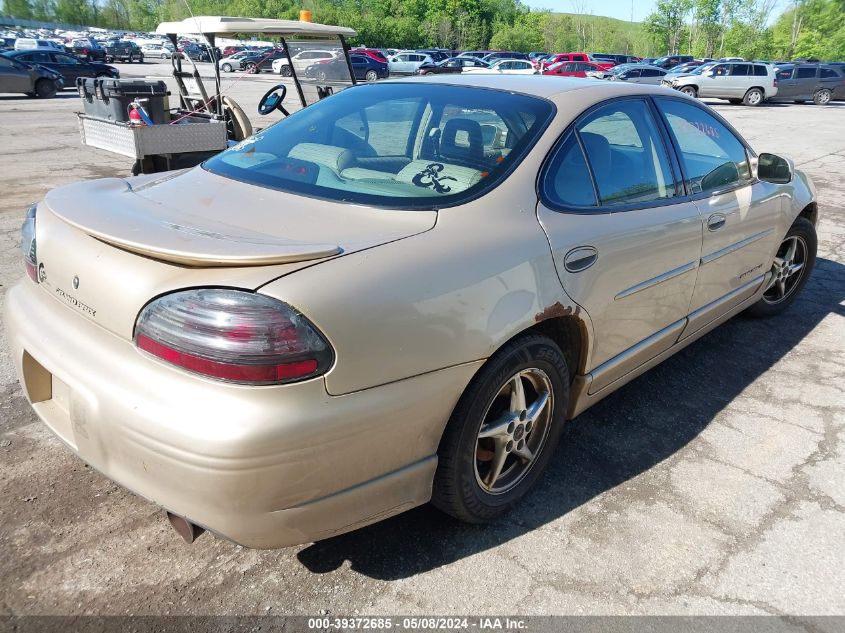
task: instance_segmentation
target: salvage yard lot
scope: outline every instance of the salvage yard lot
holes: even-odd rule
[[[763,322],[737,317],[569,423],[547,475],[519,509],[495,526],[462,526],[427,506],[322,543],[272,551],[248,550],[207,534],[188,547],[171,530],[160,509],[122,489],[79,462],[34,416],[20,391],[0,332],[0,614],[393,614],[397,613],[528,614],[588,613],[845,614],[845,269],[845,106],[777,105],[749,108],[717,102],[715,107],[759,150],[787,155],[816,182],[822,217],[817,268],[793,307],[781,317]],[[0,292],[23,275],[17,235],[25,208],[55,186],[77,180],[128,175],[130,160],[80,146],[75,113],[82,106],[72,90],[50,101],[0,94]],[[255,115],[255,103],[278,78],[224,75],[224,85],[258,126],[278,119]],[[166,73],[167,64],[121,65],[122,76]]]

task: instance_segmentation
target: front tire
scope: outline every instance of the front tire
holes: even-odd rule
[[[508,512],[534,485],[546,467],[560,438],[567,409],[569,394],[569,373],[563,353],[551,339],[534,333],[526,333],[509,342],[487,362],[473,379],[454,410],[440,443],[432,497],[433,506],[459,519],[471,523],[489,522]]]
[[[258,73],[258,69],[257,65],[253,62],[251,62],[247,64],[245,69],[247,73],[252,74]]]
[[[743,105],[754,107],[758,106],[762,104],[764,100],[764,95],[763,91],[758,88],[750,88],[746,93],[742,101]]]
[[[224,72],[231,72],[234,70],[233,69],[232,65],[228,63],[224,63],[221,68]]]
[[[291,69],[289,65],[285,65],[281,66],[279,74],[283,77],[291,77],[292,73]]]
[[[686,86],[682,88],[681,87],[680,92],[688,96],[695,98],[697,97],[697,89],[693,86]]]
[[[747,310],[748,314],[757,317],[771,317],[779,314],[788,308],[794,301],[809,277],[815,264],[817,245],[817,237],[814,225],[805,217],[798,217],[788,231],[777,251],[771,270],[771,278],[767,283],[767,287],[761,299]]]
[[[56,96],[57,92],[57,87],[56,83],[48,79],[39,79],[35,85],[35,93],[40,98],[52,98]]]
[[[819,90],[814,94],[813,99],[813,103],[816,105],[828,105],[831,99],[832,94],[829,89],[824,88]]]

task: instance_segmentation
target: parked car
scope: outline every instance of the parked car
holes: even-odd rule
[[[437,62],[444,61],[451,56],[450,52],[444,50],[438,49],[419,49],[415,51],[415,52],[427,55],[432,58],[433,61]]]
[[[482,58],[481,60],[493,65],[497,60],[507,59],[530,61],[526,53],[507,51],[499,51],[490,53]]]
[[[141,53],[147,58],[152,58],[169,59],[173,56],[173,51],[161,44],[146,44],[141,47]]]
[[[338,50],[320,49],[307,49],[299,52],[292,56],[289,61],[286,55],[276,56],[272,64],[272,72],[287,77],[292,75],[290,66],[290,62],[293,62],[293,67],[297,74],[304,72],[306,68],[320,61],[333,59],[339,55]]]
[[[542,72],[543,75],[554,76],[578,77],[587,78],[587,72],[594,72],[604,74],[605,67],[595,63],[589,62],[560,62],[551,66],[546,70]]]
[[[609,62],[600,62],[591,58],[589,54],[581,52],[575,52],[573,53],[564,53],[556,54],[550,58],[543,64],[545,70],[563,62],[589,62],[607,70],[616,64]]]
[[[231,72],[241,69],[241,60],[247,57],[255,57],[258,55],[254,52],[249,50],[242,50],[219,60],[218,64],[222,72]]]
[[[93,39],[80,38],[71,40],[65,47],[65,52],[70,53],[86,61],[90,61],[105,62],[106,56],[105,49]]]
[[[376,61],[379,62],[387,63],[387,58],[380,50],[376,49],[357,48],[350,51],[352,53],[363,54],[372,58]]]
[[[465,51],[456,56],[459,57],[473,57],[478,59],[482,59],[491,53],[496,51],[483,50],[485,51]]]
[[[59,73],[42,66],[22,62],[9,57],[9,53],[2,53],[0,57],[0,93],[20,93],[32,97],[51,98],[56,96],[57,92],[64,87],[64,81]]]
[[[490,65],[474,57],[453,57],[437,63],[424,63],[416,71],[417,75],[438,74],[454,74],[461,73],[464,68],[489,68]]]
[[[6,56],[26,63],[40,65],[54,71],[62,76],[65,86],[70,87],[75,86],[77,77],[98,77],[119,78],[119,72],[115,67],[101,63],[85,61],[73,55],[48,49],[37,49],[35,50],[25,50],[6,53]]]
[[[776,75],[778,83],[778,93],[773,99],[779,101],[793,101],[800,104],[810,100],[817,105],[826,105],[832,100],[845,98],[845,78],[834,66],[822,64],[792,64],[776,67]]]
[[[488,67],[473,65],[468,65],[463,67],[463,73],[480,74],[517,74],[532,75],[538,72],[530,60],[502,58],[489,63]]]
[[[322,80],[349,80],[349,70],[344,56],[337,56],[330,59],[319,61],[307,67],[304,72],[304,77]],[[350,54],[350,59],[356,79],[371,82],[389,77],[389,68],[387,62],[381,62],[369,56],[361,54]]]
[[[689,55],[672,55],[659,58],[653,61],[651,65],[659,67],[668,70],[681,64],[690,62],[694,60],[693,56]]]
[[[141,63],[144,61],[144,55],[138,45],[131,41],[127,40],[116,41],[108,42],[105,47],[105,58],[107,62],[120,61],[130,63],[134,61]]]
[[[418,68],[424,64],[431,64],[434,60],[430,55],[409,51],[404,51],[397,54],[388,60],[389,66],[390,74],[414,74]]]
[[[284,50],[275,49],[270,52],[253,54],[248,55],[240,59],[240,69],[249,73],[274,72],[273,65],[277,60],[283,60],[283,64],[289,60],[287,54]]]
[[[794,302],[812,273],[816,255],[816,198],[810,179],[784,158],[754,151],[723,118],[698,101],[651,86],[479,75],[381,83],[339,92],[194,168],[157,178],[95,180],[59,187],[27,211],[20,238],[26,276],[5,293],[3,321],[9,356],[33,410],[70,450],[105,475],[189,522],[249,547],[278,547],[336,536],[428,502],[459,519],[479,523],[500,518],[539,482],[570,419],[740,312],[775,318]]]
[[[180,52],[194,61],[207,62],[212,62],[212,55],[216,53],[206,44],[192,43],[187,43],[182,46]],[[215,56],[219,59],[219,54]]]
[[[222,57],[229,57],[241,52],[248,50],[246,46],[238,45],[233,45],[224,47],[221,52]]]
[[[717,63],[698,74],[683,75],[672,79],[671,87],[693,97],[726,99],[735,104],[741,103],[750,106],[758,106],[778,93],[779,85],[773,66],[761,63],[734,62]]]
[[[65,47],[51,40],[34,38],[17,38],[14,45],[14,50],[49,49],[63,51]]]
[[[666,74],[667,70],[654,66],[638,64],[622,68],[620,72],[610,74],[609,79],[613,81],[626,81],[631,83],[660,85],[663,78]]]

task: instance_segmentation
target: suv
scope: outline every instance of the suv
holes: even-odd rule
[[[778,82],[778,91],[776,101],[793,101],[797,103],[803,103],[808,100],[812,100],[815,105],[827,105],[832,99],[845,99],[845,78],[835,66],[814,64],[789,64],[776,67],[776,75]]]
[[[4,55],[0,55],[0,93],[22,93],[32,97],[50,98],[55,97],[58,91],[64,87],[64,82],[61,75],[45,67],[21,62]]]
[[[678,65],[689,62],[694,61],[694,57],[690,55],[672,55],[662,57],[655,60],[652,65],[668,70]]]
[[[106,62],[121,61],[125,61],[129,63],[137,60],[143,64],[144,58],[143,53],[135,43],[130,41],[114,41],[107,43],[105,49]]]
[[[321,61],[328,61],[333,59],[338,56],[338,52],[333,50],[306,49],[299,52],[292,56],[290,60],[293,64],[293,68],[298,75],[306,70],[308,67]],[[288,57],[283,51],[279,51],[283,54],[273,56],[271,65],[273,73],[286,77],[290,77],[292,73]]]
[[[94,61],[105,62],[106,54],[105,49],[97,43],[92,40],[84,38],[74,39],[69,43],[65,47],[66,52],[74,55],[86,61]]]
[[[726,99],[735,104],[741,103],[748,106],[757,106],[778,94],[778,81],[775,75],[775,68],[769,64],[745,62],[728,62],[718,63],[700,73],[676,77],[672,80],[671,87],[693,97]]]

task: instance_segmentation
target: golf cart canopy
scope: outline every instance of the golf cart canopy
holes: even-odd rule
[[[358,33],[352,28],[319,24],[305,21],[238,17],[214,16],[198,16],[175,22],[164,22],[159,24],[156,30],[156,34],[169,35],[195,34],[210,35],[228,35],[240,33],[256,33],[292,37],[354,37]]]

